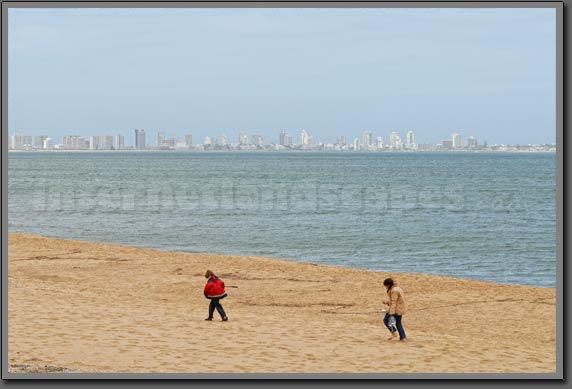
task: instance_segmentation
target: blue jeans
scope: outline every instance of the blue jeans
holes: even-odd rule
[[[406,335],[402,325],[402,315],[393,315],[395,319],[396,323],[397,331],[399,333],[400,339],[405,339]],[[391,333],[393,334],[396,330],[395,328],[389,326],[389,319],[391,315],[387,312],[384,318],[384,323]]]

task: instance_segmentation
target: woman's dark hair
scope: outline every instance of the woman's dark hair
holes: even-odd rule
[[[384,286],[388,286],[390,290],[393,286],[394,284],[394,280],[393,282],[392,278],[388,278],[384,280],[384,283],[383,281]]]
[[[214,274],[211,270],[207,270],[205,274],[205,278],[210,278],[208,277],[214,276]]]

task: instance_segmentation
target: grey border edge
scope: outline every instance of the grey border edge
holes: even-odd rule
[[[564,298],[564,205],[564,131],[564,82],[564,12],[563,3],[559,3],[556,7],[556,137],[557,159],[556,192],[557,256],[556,319],[556,348],[557,364],[556,375],[559,379],[564,380],[564,308],[563,304]]]
[[[2,166],[2,372],[2,380],[59,379],[307,379],[514,379],[564,380],[563,341],[563,297],[564,276],[563,271],[563,217],[564,163],[563,113],[563,53],[563,3],[559,1],[513,2],[419,2],[412,1],[372,2],[344,2],[326,3],[270,1],[266,2],[230,2],[226,1],[214,2],[133,2],[110,1],[106,2],[88,1],[71,2],[3,1],[2,6]],[[556,373],[507,374],[495,373],[474,374],[470,373],[414,373],[386,374],[382,373],[316,374],[279,373],[277,374],[251,373],[240,374],[192,373],[54,373],[46,374],[8,373],[8,287],[7,282],[8,270],[8,119],[8,13],[9,8],[556,8],[556,125],[557,153],[557,285],[556,292],[557,296],[556,351],[557,356]]]
[[[2,379],[9,378],[8,369],[8,347],[7,343],[8,335],[8,295],[8,283],[6,282],[8,277],[8,230],[8,200],[8,195],[7,191],[8,183],[8,102],[8,67],[7,63],[8,25],[8,7],[6,3],[1,3],[2,32],[2,51],[1,55],[2,61],[2,119],[1,123],[2,129],[1,133],[2,156],[1,172],[2,180],[2,209],[1,213],[2,237],[2,245],[1,249],[2,261],[2,336],[1,340],[2,346]]]

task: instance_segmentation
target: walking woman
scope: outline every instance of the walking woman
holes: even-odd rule
[[[209,312],[209,316],[204,320],[211,321],[213,320],[213,318],[215,308],[220,315],[223,321],[227,321],[228,319],[222,306],[219,301],[227,296],[225,289],[225,285],[223,281],[214,274],[211,270],[207,270],[205,276],[208,280],[205,286],[204,290],[204,294],[207,299],[210,299]]]
[[[406,340],[406,335],[402,325],[402,317],[406,310],[405,306],[404,291],[390,278],[384,279],[384,285],[387,291],[389,299],[383,302],[390,307],[384,318],[384,323],[392,334],[388,340],[394,339],[398,333],[401,341]],[[392,323],[392,316],[394,319],[395,323]]]

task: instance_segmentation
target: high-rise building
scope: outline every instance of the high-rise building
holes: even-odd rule
[[[453,133],[452,136],[452,142],[453,148],[458,149],[463,148],[463,144],[462,140],[461,135],[457,133]]]
[[[82,136],[76,135],[69,135],[63,137],[63,148],[67,150],[82,150],[86,148],[86,141]]]
[[[441,145],[443,150],[449,150],[453,149],[453,141],[451,140],[443,140]]]
[[[23,147],[27,149],[30,148],[34,147],[33,146],[32,136],[23,135],[22,138]]]
[[[338,136],[337,139],[337,145],[342,146],[346,146],[347,144],[347,138],[344,136]]]
[[[223,133],[220,137],[220,145],[224,147],[229,145],[227,144],[229,144],[227,135]]]
[[[178,142],[178,138],[176,137],[173,138],[165,139],[163,143],[163,147],[171,148],[175,148]]]
[[[11,141],[11,148],[16,150],[21,149],[22,149],[24,144],[23,141],[23,137],[21,133],[16,132],[12,134]]]
[[[44,140],[43,147],[41,148],[48,150],[53,150],[54,146],[54,144],[52,138],[48,137],[45,139]]]
[[[283,130],[281,130],[279,137],[279,145],[284,146],[285,146],[285,138],[287,135],[285,131]]]
[[[379,137],[376,137],[376,148],[379,150],[383,149],[383,141],[381,136],[377,136]]]
[[[304,130],[302,130],[300,136],[300,144],[303,149],[309,149],[313,147],[314,141],[314,137],[310,136],[308,132]]]
[[[113,144],[113,136],[105,134],[102,139],[103,149],[106,150],[112,150],[114,149]]]
[[[90,136],[90,149],[93,150],[97,150],[102,149],[101,137],[99,136]]]
[[[284,142],[283,146],[286,147],[292,147],[293,143],[293,139],[292,136],[288,135],[285,135],[284,138]]]
[[[261,147],[263,143],[262,138],[260,135],[253,135],[252,138],[252,143],[254,146]]]
[[[299,142],[301,146],[307,145],[307,141],[308,135],[306,131],[304,130],[302,130],[300,134],[300,142]]]
[[[165,142],[166,136],[165,132],[158,132],[157,141],[157,146],[159,147],[163,146]]]
[[[124,141],[124,136],[120,134],[117,134],[115,138],[115,149],[118,150],[122,150],[125,148]]]
[[[307,146],[309,149],[313,149],[314,148],[316,144],[315,139],[313,136],[308,136],[307,141]]]
[[[469,149],[473,149],[477,148],[478,144],[477,143],[477,138],[473,136],[469,136],[468,141],[468,147]]]
[[[405,147],[410,150],[415,150],[417,149],[417,145],[415,141],[415,136],[414,132],[410,130],[410,131],[407,132],[406,137],[406,145]]]
[[[240,131],[238,139],[238,142],[239,146],[247,146],[248,144],[248,136],[244,131]]]
[[[64,136],[62,140],[62,148],[65,149],[74,149],[73,140],[72,136]]]
[[[398,150],[401,149],[402,144],[400,136],[398,135],[396,131],[393,131],[390,135],[390,148]]]
[[[364,131],[363,135],[362,144],[363,148],[367,150],[368,149],[372,146],[372,136],[371,132],[367,131]]]
[[[415,135],[413,131],[408,131],[406,137],[407,145],[411,147],[411,146],[415,145]]]
[[[185,143],[187,147],[187,148],[191,148],[193,143],[193,139],[192,134],[186,134],[185,137]]]
[[[49,137],[46,135],[38,135],[40,136],[35,136],[34,141],[34,148],[39,149],[43,149],[44,147],[44,141]]]
[[[141,150],[145,149],[146,145],[145,144],[145,130],[143,129],[135,129],[135,148],[139,150]]]
[[[357,151],[360,150],[360,143],[359,138],[356,137],[353,142],[353,150]]]
[[[207,136],[205,136],[203,143],[204,146],[211,146],[212,142],[211,137]]]

